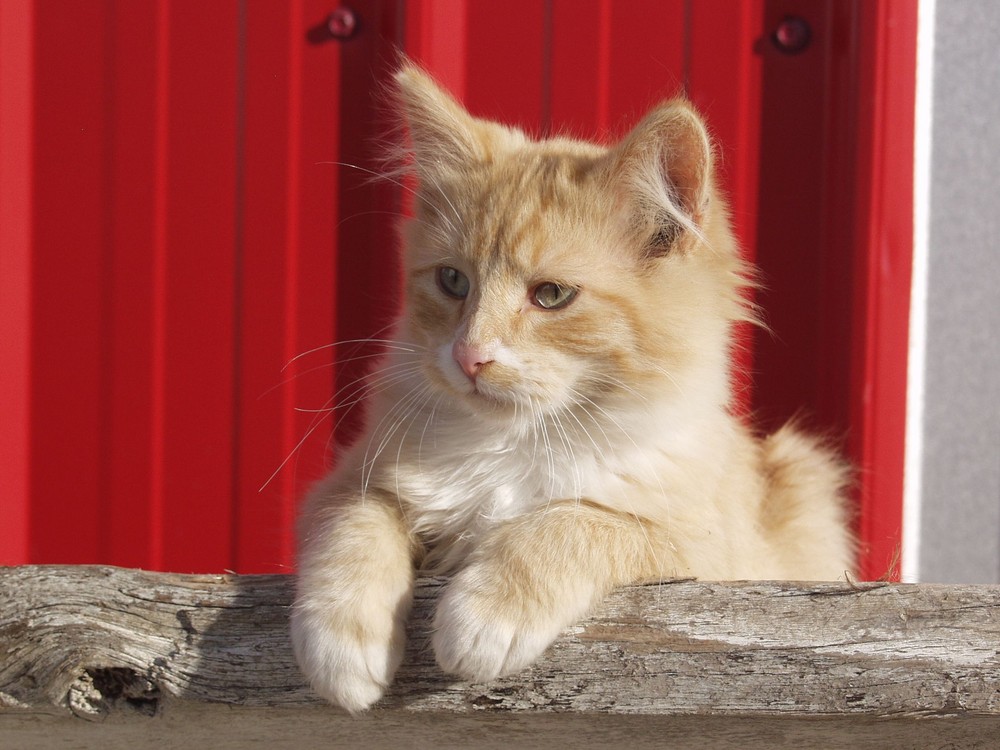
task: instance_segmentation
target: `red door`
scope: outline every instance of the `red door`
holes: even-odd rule
[[[16,0],[0,4],[2,317],[0,446],[11,460],[1,467],[6,522],[0,529],[0,562],[104,562],[158,569],[254,572],[290,569],[295,502],[329,462],[331,434],[353,428],[329,408],[351,403],[352,384],[372,345],[344,343],[377,336],[394,311],[400,293],[391,231],[400,196],[366,175],[377,166],[377,139],[390,128],[377,96],[398,46],[425,64],[476,113],[514,123],[537,133],[564,132],[606,140],[621,132],[655,100],[685,90],[708,117],[721,147],[737,233],[764,270],[768,290],[761,297],[776,335],[748,337],[745,363],[756,375],[746,404],[771,424],[796,414],[843,441],[861,468],[859,488],[865,575],[882,575],[899,541],[909,267],[915,7],[907,1],[558,0],[357,2],[330,23],[331,5],[317,2],[78,2]]]

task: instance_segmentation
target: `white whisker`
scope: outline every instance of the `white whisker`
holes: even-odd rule
[[[422,472],[421,458],[424,440],[428,429],[435,417],[439,405],[445,394],[442,391],[438,396],[429,413],[420,437],[417,449],[417,458],[418,470]]]
[[[566,452],[566,458],[571,464],[573,472],[573,499],[580,502],[582,493],[582,479],[577,458],[570,439],[560,418],[560,412],[552,412],[553,426]]]
[[[674,376],[668,371],[662,367],[657,365],[651,365],[652,369],[660,373],[666,377],[674,386],[680,393],[681,389],[680,385]]]
[[[394,185],[418,198],[421,197],[420,191],[389,174],[380,172],[358,165],[337,161],[329,161],[327,162],[320,162],[316,164],[339,166],[354,169]],[[460,214],[439,185],[432,184],[444,198],[461,224],[463,223]],[[444,213],[434,205],[430,204],[440,217],[454,232],[458,233],[458,229]]]
[[[410,407],[428,391],[430,386],[426,384],[417,384],[399,399],[386,413],[372,431],[361,466],[362,474],[362,499],[365,497],[375,464],[401,425],[406,416],[410,413]],[[379,444],[372,455],[371,452],[372,444],[378,438]],[[379,434],[388,419],[388,425],[379,437]]]
[[[312,354],[349,344],[381,344],[384,350],[394,350],[413,353],[422,350],[427,348],[410,342],[397,341],[390,339],[364,338],[338,341],[313,348],[295,355],[282,368],[282,372],[296,361]]]

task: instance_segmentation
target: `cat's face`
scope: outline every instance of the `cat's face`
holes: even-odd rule
[[[616,251],[615,229],[595,204],[602,203],[594,154],[554,156],[535,145],[522,144],[487,165],[473,165],[453,184],[438,183],[439,195],[430,195],[408,233],[409,254],[408,275],[410,329],[428,349],[424,373],[441,388],[487,411],[548,411],[607,389],[634,357],[636,326],[628,322],[637,315],[636,263]]]
[[[739,280],[704,248],[710,153],[701,123],[681,104],[658,121],[652,117],[612,150],[565,139],[531,141],[519,132],[473,118],[417,70],[402,73],[400,83],[410,127],[419,184],[415,218],[405,227],[407,288],[406,329],[422,352],[421,372],[434,389],[479,413],[529,419],[576,404],[597,407],[615,397],[641,399],[646,389],[674,388],[701,348],[724,352]],[[670,146],[670,163],[663,159],[664,146]]]

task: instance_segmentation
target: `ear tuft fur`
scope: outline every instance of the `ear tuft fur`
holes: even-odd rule
[[[475,119],[423,69],[407,59],[395,75],[396,90],[410,138],[417,169],[423,173],[436,173],[457,168],[463,164],[481,158],[482,154],[475,130]]]
[[[625,189],[633,203],[637,222],[647,235],[648,254],[664,256],[684,231],[701,236],[701,228],[711,195],[713,159],[711,142],[705,125],[694,109],[686,100],[676,99],[663,103],[654,109],[619,143],[612,153],[612,175],[625,180]]]

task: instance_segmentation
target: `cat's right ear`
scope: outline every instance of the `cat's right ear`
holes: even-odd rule
[[[477,137],[476,120],[448,93],[423,70],[406,60],[395,75],[396,90],[411,143],[416,166],[419,172],[437,174],[457,169],[483,157],[483,148]]]
[[[713,153],[710,138],[702,120],[690,103],[681,98],[663,103],[655,108],[611,151],[608,174],[619,186],[631,208],[632,222],[646,233],[647,255],[665,255],[683,232],[699,235],[712,192]]]

